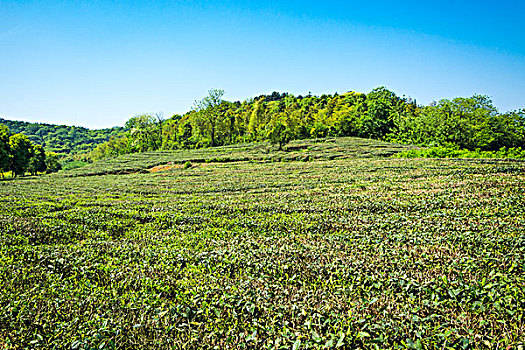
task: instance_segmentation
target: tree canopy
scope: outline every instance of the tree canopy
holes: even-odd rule
[[[0,175],[4,179],[4,172],[11,171],[13,177],[24,174],[29,171],[33,175],[44,172],[51,172],[60,170],[61,166],[55,153],[46,153],[44,149],[41,145],[33,144],[26,135],[18,133],[12,134],[7,126],[0,124]],[[50,165],[50,154],[54,155],[57,164]]]
[[[130,130],[125,135],[102,144],[94,151],[95,158],[139,151],[158,149],[177,149],[207,147],[254,141],[270,141],[281,149],[289,141],[295,139],[335,136],[355,136],[422,145],[436,145],[451,146],[471,150],[479,149],[485,151],[497,150],[501,148],[524,147],[525,121],[523,110],[500,114],[489,97],[478,95],[466,98],[461,97],[450,100],[445,99],[427,106],[418,105],[412,98],[401,97],[384,87],[378,87],[367,94],[350,91],[344,94],[295,96],[291,94],[275,92],[243,101],[230,102],[223,100],[224,90],[210,90],[205,98],[196,102],[191,110],[183,115],[176,115],[164,121],[161,128],[153,115],[134,117],[126,125]],[[147,120],[142,133],[133,131],[137,118]]]
[[[269,141],[281,150],[290,140],[308,138],[319,138],[331,136],[354,136],[421,145],[453,147],[470,150],[495,151],[500,149],[525,147],[525,109],[501,114],[495,107],[489,97],[480,95],[441,100],[426,106],[417,104],[413,99],[399,96],[385,87],[379,87],[366,94],[352,91],[341,94],[332,94],[297,96],[287,93],[274,92],[245,100],[232,102],[224,100],[224,90],[211,89],[203,99],[196,101],[190,111],[182,115],[177,114],[166,119],[160,114],[141,114],[130,118],[124,127],[100,130],[26,123],[17,124],[16,133],[23,127],[23,134],[30,133],[29,140],[39,139],[47,152],[53,151],[63,158],[67,151],[77,158],[95,160],[110,156],[163,149],[183,149],[209,147],[255,141]],[[76,145],[72,150],[65,150],[71,143],[62,140],[69,140]],[[0,130],[0,155],[2,150],[2,135]],[[64,149],[56,148],[62,143]]]

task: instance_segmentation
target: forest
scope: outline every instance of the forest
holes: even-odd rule
[[[223,100],[224,91],[212,89],[206,97],[196,102],[191,110],[183,115],[174,115],[166,121],[160,114],[147,114],[134,116],[126,122],[124,132],[97,146],[90,155],[95,160],[110,156],[163,149],[189,149],[258,141],[269,141],[281,147],[291,140],[335,136],[354,136],[424,146],[438,146],[450,149],[491,152],[498,151],[504,155],[525,147],[525,109],[500,114],[488,96],[475,95],[468,98],[459,97],[451,100],[444,99],[426,106],[419,105],[411,98],[401,97],[384,87],[379,87],[368,93],[348,92],[343,94],[295,96],[291,94],[275,92],[243,101],[230,102]]]
[[[99,144],[107,141],[112,137],[122,134],[124,127],[115,127],[111,128],[94,130],[83,127],[42,123],[35,123],[20,121],[13,121],[0,118],[0,123],[8,127],[11,133],[15,134],[20,133],[26,135],[30,141],[43,147],[48,152],[53,152],[59,155],[62,161],[68,162],[72,160],[86,159],[94,148]]]

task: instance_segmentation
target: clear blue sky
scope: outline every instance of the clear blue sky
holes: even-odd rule
[[[241,100],[274,90],[296,94],[345,92],[351,90],[365,92],[382,85],[396,92],[417,99],[418,103],[427,104],[434,100],[479,94],[489,95],[501,112],[525,107],[525,0],[483,1],[272,1],[18,1],[0,0],[0,118],[86,126],[93,128],[121,125],[135,113],[163,112],[166,117],[188,111],[195,100],[204,97],[210,88],[224,88],[228,100]]]

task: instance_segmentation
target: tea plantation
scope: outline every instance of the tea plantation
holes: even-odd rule
[[[338,348],[355,349],[523,349],[525,318],[525,163],[511,160],[411,159],[390,158],[374,152],[344,157],[317,156],[314,148],[310,157],[286,157],[254,156],[255,150],[245,149],[242,156],[179,154],[149,155],[162,158],[141,167],[139,158],[112,161],[116,171],[99,171],[102,163],[60,174],[0,182],[0,349],[259,349],[295,349]],[[330,152],[348,154],[333,147]],[[146,170],[163,162],[168,165]],[[116,166],[134,161],[133,166]]]

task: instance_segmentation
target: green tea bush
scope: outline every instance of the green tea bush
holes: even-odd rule
[[[185,172],[180,166],[158,172],[69,177],[57,174],[0,183],[0,347],[7,349],[241,349],[339,349],[520,349],[525,331],[525,163],[511,160],[463,159],[349,158],[323,161],[319,152],[315,162],[241,162],[200,164]]]

